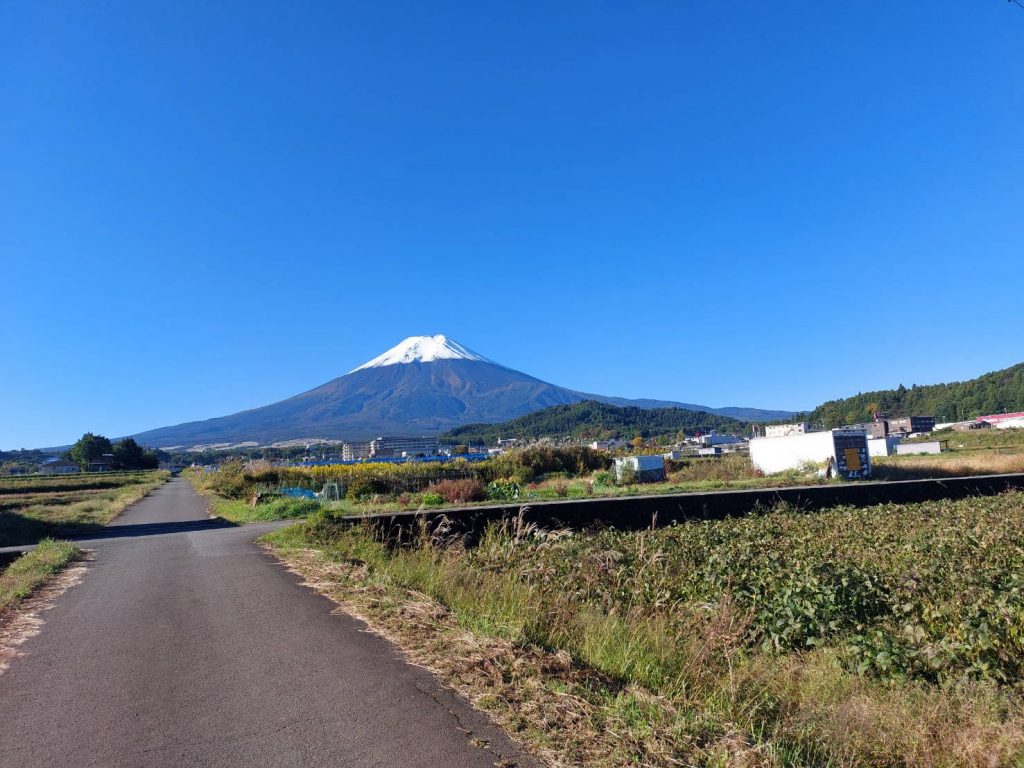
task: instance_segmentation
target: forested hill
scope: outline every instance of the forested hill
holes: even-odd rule
[[[968,381],[932,385],[905,387],[901,385],[896,389],[862,393],[852,397],[826,402],[809,414],[807,420],[814,425],[823,423],[826,428],[868,421],[875,410],[894,416],[915,415],[935,416],[938,422],[957,421],[1007,411],[1024,411],[1024,363],[1002,370],[989,373]]]
[[[470,424],[455,429],[441,436],[440,440],[461,443],[493,444],[500,438],[535,439],[545,437],[566,437],[596,439],[616,437],[632,438],[637,435],[647,437],[685,432],[690,433],[713,429],[730,432],[746,432],[747,424],[738,420],[705,412],[678,408],[656,408],[620,407],[588,400],[570,404],[553,406],[507,421],[495,424]]]

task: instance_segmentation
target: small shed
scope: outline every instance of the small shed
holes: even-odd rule
[[[660,455],[646,456],[629,456],[615,459],[615,473],[616,481],[620,482],[630,474],[634,476],[636,481],[643,483],[664,481],[665,477],[664,458]]]
[[[888,436],[886,437],[877,437],[868,439],[867,443],[870,456],[889,456],[894,454],[902,439],[900,436]]]
[[[113,454],[103,454],[103,455],[89,461],[87,467],[87,471],[92,472],[108,472],[113,470]]]

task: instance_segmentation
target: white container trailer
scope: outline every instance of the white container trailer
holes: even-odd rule
[[[773,437],[755,438],[749,441],[751,460],[754,466],[766,474],[772,474],[793,469],[799,469],[807,464],[826,464],[831,460],[835,475],[851,479],[870,476],[870,454],[865,430],[845,429]]]

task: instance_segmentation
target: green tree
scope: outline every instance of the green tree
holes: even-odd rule
[[[114,468],[124,470],[155,469],[159,464],[159,459],[155,452],[146,450],[132,438],[126,438],[114,445],[112,451],[114,455]]]
[[[88,468],[88,464],[104,455],[114,452],[110,440],[106,437],[87,432],[70,448],[66,455],[68,459],[77,463],[83,471]]]

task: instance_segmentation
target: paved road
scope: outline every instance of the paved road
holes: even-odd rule
[[[131,535],[94,542],[95,557],[81,583],[67,591],[44,616],[42,631],[22,646],[24,652],[0,678],[0,766],[15,768],[78,766],[276,766],[402,767],[493,766],[504,758],[523,767],[538,765],[467,703],[439,686],[431,675],[404,662],[390,644],[367,632],[352,618],[330,614],[334,605],[306,588],[253,544],[254,527],[203,527],[207,505],[184,480],[174,479],[126,512],[115,524]],[[470,739],[487,740],[490,750],[475,746]]]

